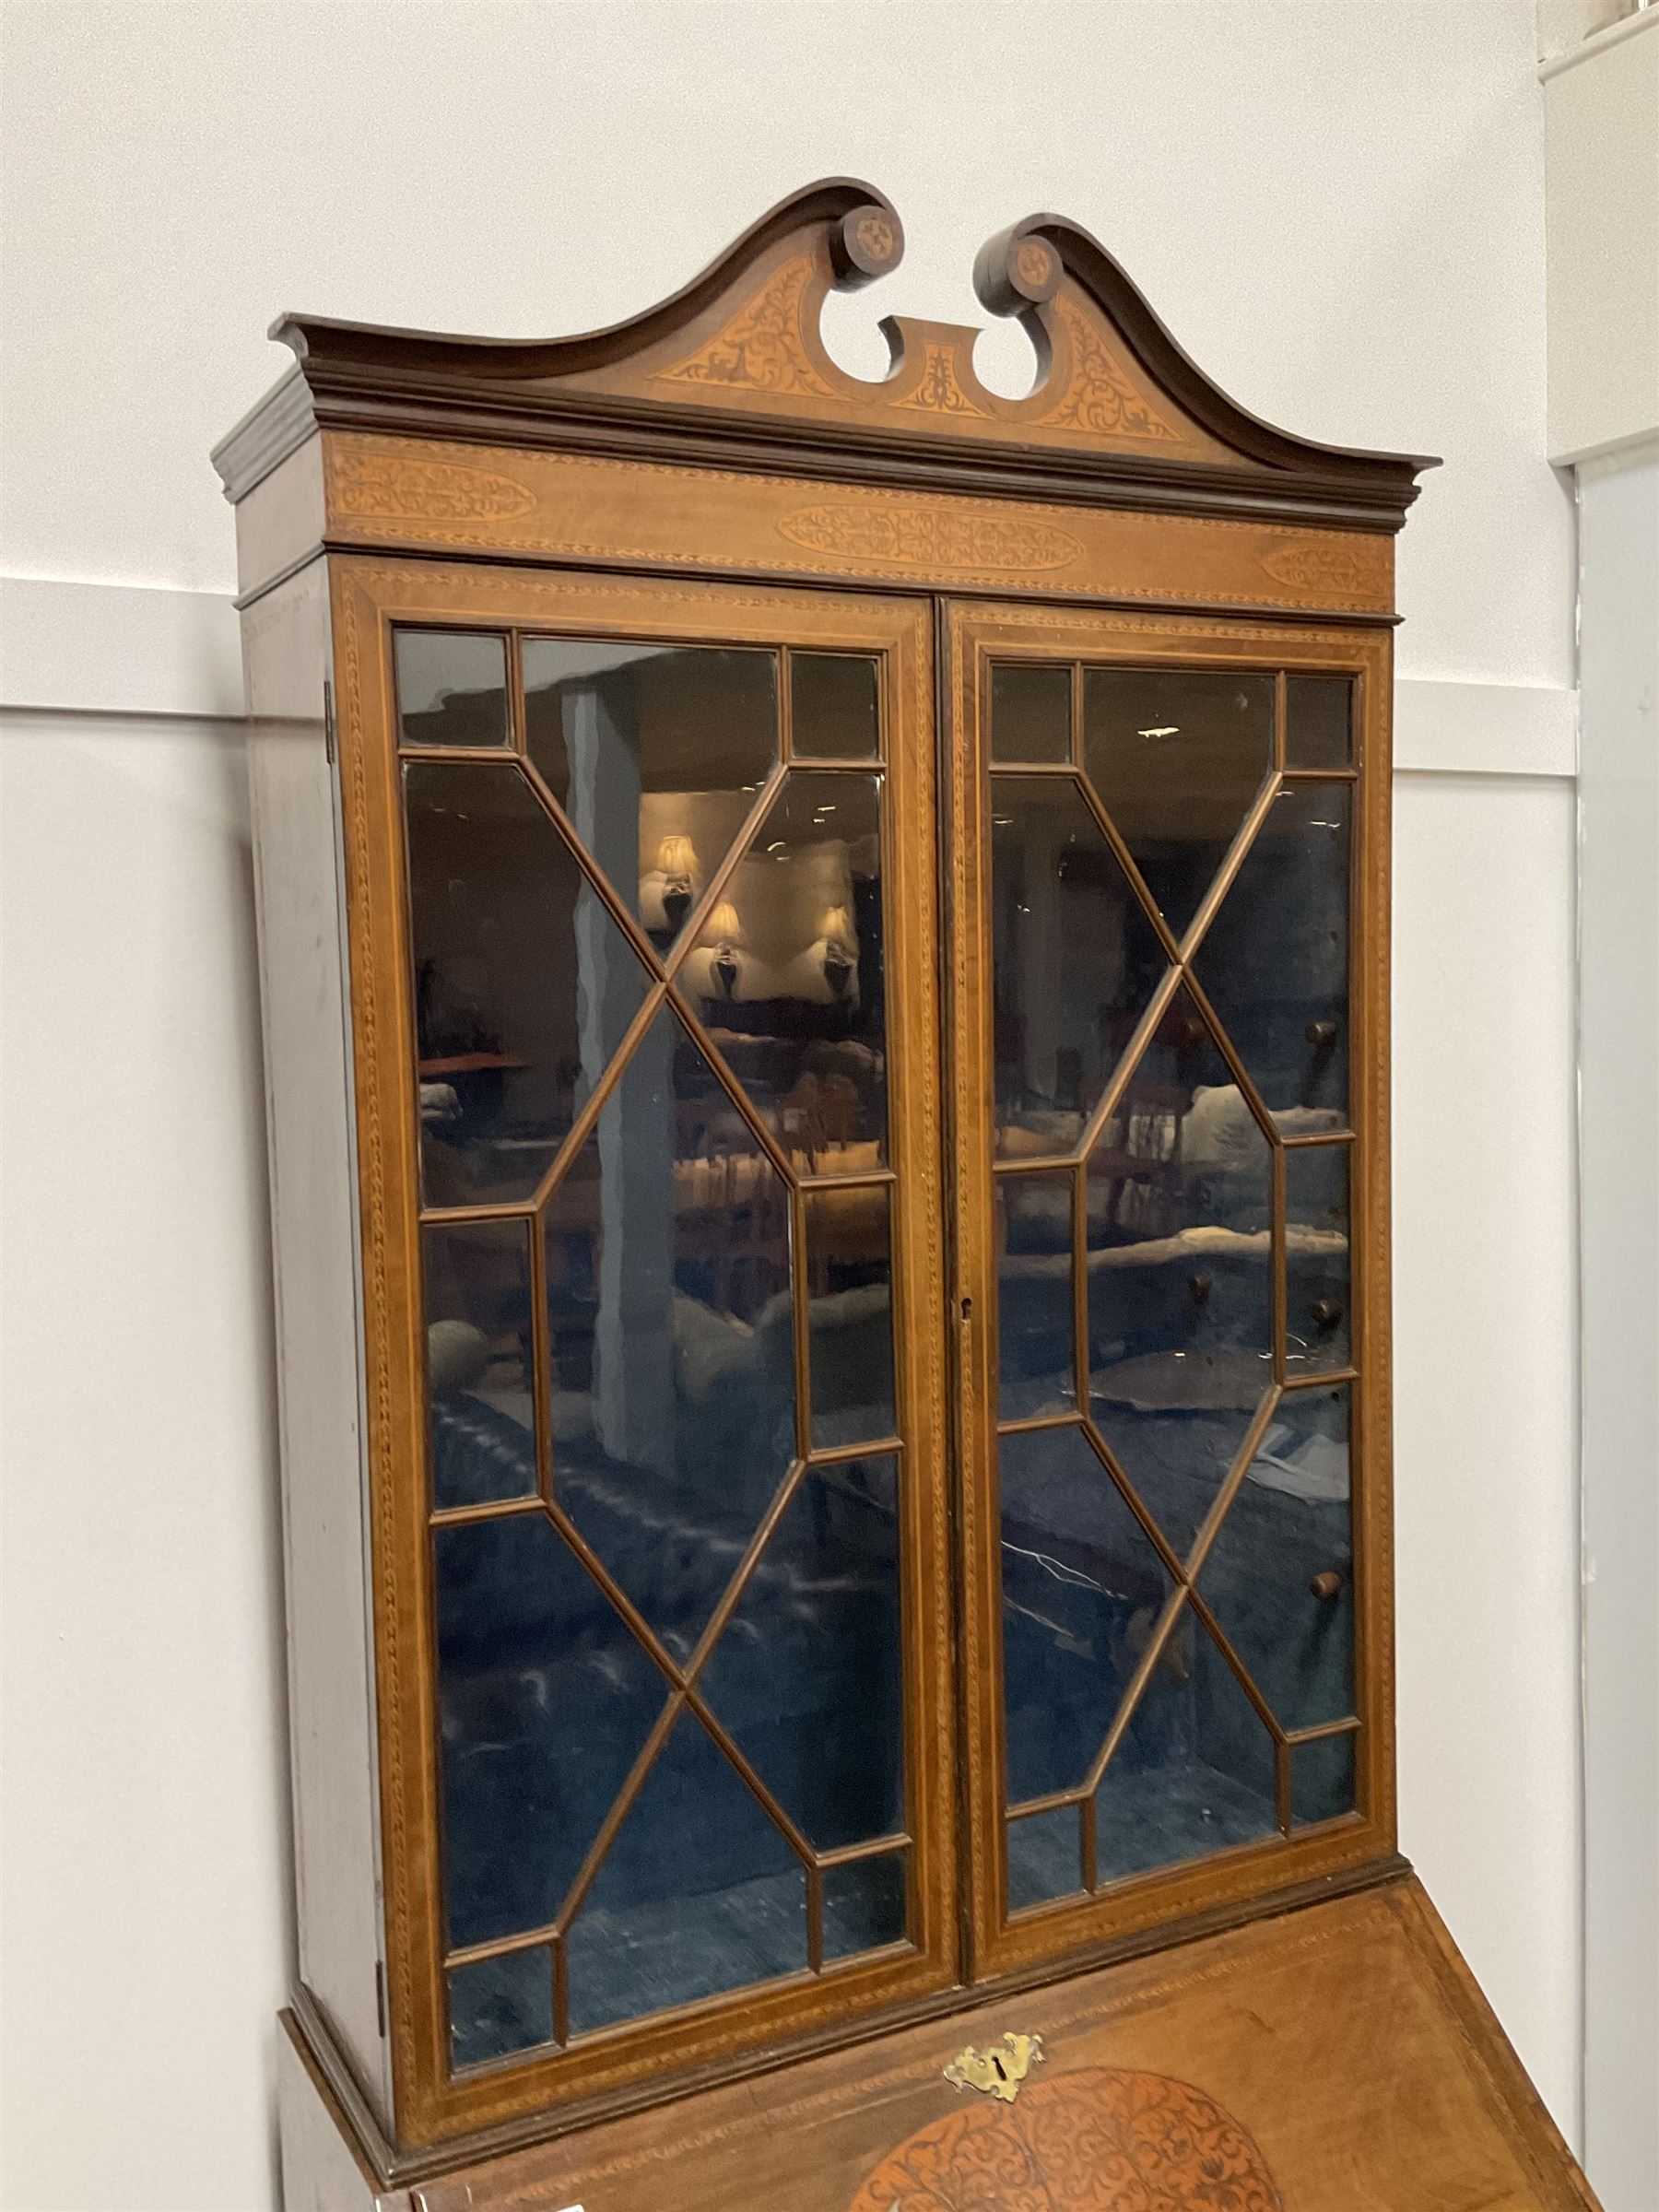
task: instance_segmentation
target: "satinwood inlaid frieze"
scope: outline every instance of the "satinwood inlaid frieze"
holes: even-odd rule
[[[873,508],[824,501],[784,514],[778,526],[784,538],[809,550],[933,572],[995,570],[1052,571],[1074,562],[1081,549],[1077,538],[1059,529],[992,512],[962,512],[947,507],[908,504]]]

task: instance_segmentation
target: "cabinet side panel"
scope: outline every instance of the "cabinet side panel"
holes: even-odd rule
[[[408,2212],[409,2194],[398,2188],[379,2194],[347,2141],[345,2124],[315,2071],[301,2052],[293,2027],[285,2019],[285,2032],[278,2039],[277,2066],[283,2212]]]
[[[300,1971],[377,2113],[389,2112],[388,2068],[376,1981],[382,1959],[374,1718],[365,1567],[358,1218],[334,770],[324,712],[329,635],[324,563],[318,561],[256,604],[243,618],[251,788],[258,913],[276,1284]]]

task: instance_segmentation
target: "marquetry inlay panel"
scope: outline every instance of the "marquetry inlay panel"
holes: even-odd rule
[[[791,478],[528,451],[425,443],[415,455],[406,441],[361,433],[330,433],[324,438],[329,539],[341,545],[465,549],[625,567],[651,564],[694,571],[1085,596],[1134,603],[1385,616],[1393,605],[1393,538],[1381,535],[1297,528],[1255,522],[983,499],[925,497],[873,486],[826,487]]]

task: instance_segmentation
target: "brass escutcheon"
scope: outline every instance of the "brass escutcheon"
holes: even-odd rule
[[[971,2088],[1012,2104],[1031,2066],[1043,2059],[1041,2035],[1027,2035],[1011,2032],[1006,2033],[999,2043],[982,2053],[969,2047],[943,2069],[944,2077],[959,2088]]]

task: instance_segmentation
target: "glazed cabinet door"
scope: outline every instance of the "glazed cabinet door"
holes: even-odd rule
[[[944,1407],[931,614],[923,603],[348,559],[335,563],[334,592],[359,1143],[391,2030],[401,2137],[417,2142],[812,2030],[947,1984],[956,1968]]]
[[[954,1080],[974,1968],[982,1976],[1326,1875],[1391,1850],[1385,1147],[1387,640],[1383,634],[957,606],[950,611]]]

